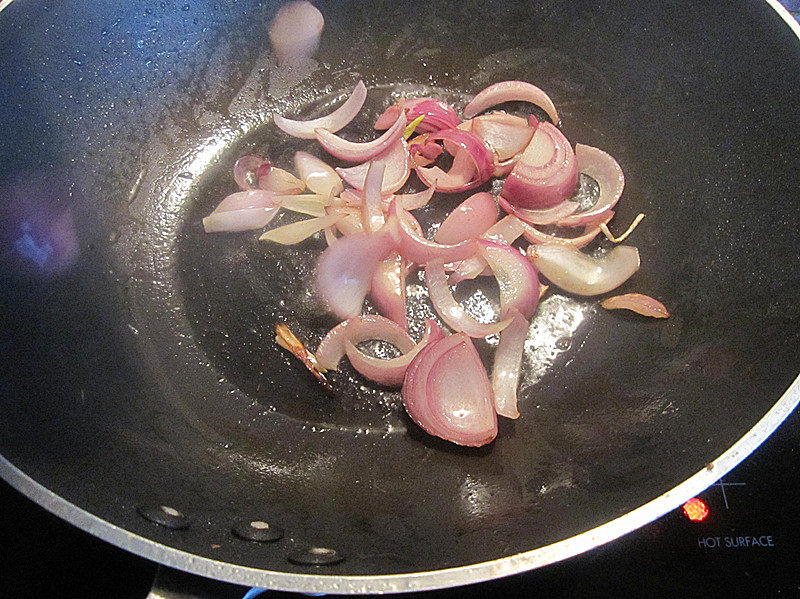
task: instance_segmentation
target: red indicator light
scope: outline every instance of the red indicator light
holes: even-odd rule
[[[687,518],[694,522],[699,522],[704,520],[708,516],[709,512],[707,505],[699,498],[692,498],[683,505],[683,511]]]

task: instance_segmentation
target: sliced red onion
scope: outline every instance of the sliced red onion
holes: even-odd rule
[[[501,299],[501,318],[505,318],[514,311],[518,311],[525,318],[531,318],[536,312],[540,295],[539,289],[540,285],[537,271],[529,259],[513,246],[498,243],[486,240],[479,240],[479,245],[481,254],[492,270],[498,282]]]
[[[373,141],[360,143],[346,140],[324,129],[319,128],[314,132],[319,143],[332,155],[343,160],[354,162],[365,162],[377,156],[388,149],[401,137],[406,124],[405,114],[400,113],[394,124],[382,135]]]
[[[324,371],[337,369],[341,358],[345,353],[346,329],[352,320],[345,320],[337,325],[327,333],[320,343],[315,353],[315,357],[320,368]]]
[[[340,195],[339,197],[342,201],[344,205],[351,206],[360,206],[363,202],[363,193],[359,193],[355,190],[349,189],[345,189]]]
[[[511,171],[529,143],[535,131],[535,127],[531,126],[525,119],[500,112],[496,112],[477,117],[471,120],[470,130],[483,141],[492,152],[494,159],[494,177],[504,177]]]
[[[499,221],[487,230],[480,238],[499,243],[503,243],[509,245],[518,239],[523,233],[525,229],[525,225],[519,221],[516,217],[510,216],[506,216]]]
[[[313,194],[306,194],[304,195],[275,195],[275,201],[283,208],[295,212],[317,217],[321,217],[326,215],[325,209],[328,204],[328,200],[325,196]]]
[[[444,333],[437,323],[430,319],[426,319],[426,330],[422,339],[409,351],[396,358],[384,359],[369,356],[360,351],[350,339],[345,340],[345,351],[353,367],[363,376],[380,384],[390,386],[398,386],[402,385],[408,366],[423,348],[428,345],[444,338]]]
[[[370,340],[382,340],[394,345],[400,352],[405,354],[414,349],[416,344],[406,331],[394,322],[381,316],[373,315],[359,315],[345,320],[332,329],[322,340],[315,354],[316,361],[323,370],[334,370],[338,368],[341,357],[345,355],[345,344],[348,340],[355,345]]]
[[[497,417],[495,412],[491,384],[478,354],[468,336],[461,334],[455,334],[429,344],[418,353],[407,369],[402,389],[403,404],[410,417],[427,433],[460,445],[477,447],[492,442],[497,434]]]
[[[435,187],[430,187],[423,191],[411,194],[400,194],[395,196],[401,204],[406,210],[414,210],[424,206],[428,203],[433,196],[435,191]]]
[[[426,166],[430,164],[438,158],[444,150],[443,147],[434,141],[428,141],[428,134],[423,134],[416,137],[408,142],[409,150],[409,155],[413,157],[413,163],[418,166]]]
[[[241,190],[246,190],[253,189],[258,186],[253,183],[257,183],[256,171],[264,165],[269,166],[269,161],[258,155],[254,154],[251,154],[240,157],[236,162],[233,169],[234,180]]]
[[[499,178],[507,177],[508,174],[513,170],[517,163],[521,154],[520,154],[506,161],[499,163],[495,163],[495,168],[493,174],[494,177]]]
[[[579,208],[580,204],[576,202],[565,200],[553,207],[540,210],[533,210],[517,207],[511,204],[503,197],[499,195],[498,200],[500,205],[508,214],[512,214],[522,220],[530,224],[546,225],[555,223],[571,215]]]
[[[529,320],[514,310],[511,315],[511,323],[501,332],[498,345],[495,354],[491,380],[494,394],[494,401],[497,414],[503,416],[514,419],[520,416],[517,406],[517,390],[520,374],[522,358],[529,328]]]
[[[363,302],[379,264],[397,247],[392,233],[383,231],[376,233],[364,233],[342,238],[323,252],[317,264],[316,275],[316,289],[323,304],[339,318],[344,319],[356,316],[361,312]]]
[[[243,231],[256,229],[264,227],[273,219],[280,209],[279,203],[274,193],[261,190],[249,190],[233,193],[226,197],[211,214],[203,219],[203,225],[206,233]]]
[[[410,144],[411,160],[418,175],[425,185],[431,186],[435,184],[437,191],[446,192],[464,191],[480,186],[491,178],[493,171],[493,157],[491,152],[479,138],[470,132],[455,128],[427,134],[426,143],[441,141],[445,144],[445,149],[449,148],[455,152],[453,165],[447,174],[438,167],[424,168],[416,163],[415,156],[421,155],[421,144]],[[465,170],[457,161],[460,155],[463,161],[467,156],[474,167],[474,171],[470,175],[470,180],[463,182]],[[460,148],[463,152],[455,151],[455,148]]]
[[[400,104],[399,102],[392,105],[383,112],[378,118],[374,126],[375,130],[384,130],[390,127],[395,121],[400,113]],[[427,97],[404,99],[404,108],[406,111],[410,108],[415,106],[421,102],[432,99]]]
[[[236,192],[225,197],[215,209],[212,214],[222,212],[258,208],[266,209],[276,207],[279,203],[275,194],[270,191],[250,189],[250,190]]]
[[[440,191],[449,192],[462,191],[470,187],[470,182],[475,178],[476,172],[476,168],[474,162],[466,151],[462,149],[456,149],[454,159],[450,169],[446,172],[437,166],[426,168],[417,164],[415,170],[422,181],[427,184],[433,183]]]
[[[362,220],[364,227],[367,232],[374,232],[380,229],[385,223],[385,218],[382,209],[381,190],[385,169],[385,164],[378,162],[372,162],[369,167],[365,182]]]
[[[623,171],[615,159],[607,153],[597,148],[580,144],[576,144],[575,156],[579,172],[589,175],[599,184],[599,196],[597,201],[591,209],[561,219],[558,224],[562,226],[581,226],[596,220],[604,215],[614,207],[622,195],[625,181]]]
[[[289,135],[300,138],[309,139],[315,139],[315,130],[319,128],[325,129],[331,132],[336,132],[351,122],[361,109],[367,96],[367,89],[360,79],[353,91],[346,101],[338,108],[326,116],[306,121],[291,120],[276,114],[273,119],[277,127]]]
[[[573,195],[578,179],[577,163],[572,147],[561,131],[551,124],[545,122],[538,126],[531,140],[503,185],[501,194],[513,205],[534,210],[539,210],[553,207]]]
[[[335,226],[329,226],[324,229],[324,235],[326,242],[329,247],[335,243],[338,239],[336,233]]]
[[[359,234],[364,233],[364,229],[361,217],[360,210],[356,212],[349,212],[345,210],[338,210],[342,215],[341,220],[337,221],[336,228],[346,237]]]
[[[381,192],[385,194],[390,194],[400,189],[407,181],[411,171],[410,167],[407,143],[401,137],[386,150],[374,158],[371,162],[378,162],[385,165],[385,172]],[[370,162],[347,168],[339,168],[335,169],[342,179],[357,190],[363,190],[367,172]]]
[[[290,195],[302,193],[306,187],[305,183],[287,171],[279,168],[271,167],[262,174],[260,169],[257,170],[258,187],[263,190],[269,190],[281,195]]]
[[[294,154],[294,163],[300,177],[305,183],[307,187],[317,194],[327,196],[340,194],[344,190],[342,180],[332,167],[320,159],[306,152],[299,151]]]
[[[325,228],[335,224],[342,217],[336,213],[331,215],[303,220],[272,229],[266,232],[259,237],[259,241],[270,241],[286,245],[292,245],[300,242],[306,239]]]
[[[491,194],[484,192],[479,192],[469,197],[452,211],[442,223],[434,236],[434,241],[443,244],[455,244],[467,240],[476,238],[483,234],[497,222],[497,207]]]
[[[545,111],[554,124],[559,124],[559,117],[553,102],[545,92],[536,86],[526,82],[518,81],[505,81],[491,85],[480,92],[468,103],[463,112],[465,118],[471,118],[489,108],[498,104],[511,101],[523,101],[535,104]]]
[[[394,104],[390,106],[379,116],[374,125],[374,129],[379,130],[384,130],[389,128],[396,120],[400,114],[400,110],[398,104]],[[414,100],[406,100],[407,103]]]
[[[535,228],[534,226],[523,223],[525,228],[523,234],[528,241],[533,244],[557,244],[575,247],[576,248],[582,248],[589,244],[602,230],[599,225],[606,224],[614,217],[614,211],[609,211],[596,222],[585,224],[583,233],[579,236],[575,237],[560,237],[545,233]]]
[[[474,241],[466,241],[452,245],[443,245],[427,240],[418,232],[419,224],[416,220],[395,198],[391,203],[389,211],[390,218],[394,215],[397,222],[397,231],[400,248],[400,252],[406,260],[419,264],[424,264],[431,260],[437,259],[446,262],[453,262],[465,259],[476,253],[477,247]]]
[[[279,205],[271,208],[248,208],[236,210],[230,210],[219,212],[215,212],[203,219],[203,226],[206,233],[223,232],[230,232],[252,230],[262,228],[268,224],[277,214],[280,209]]]
[[[505,217],[486,231],[480,238],[509,245],[518,239],[525,231],[526,225],[512,214]],[[450,277],[450,282],[454,285],[463,280],[473,279],[489,269],[485,259],[478,254],[472,257],[453,265],[453,271]]]
[[[435,188],[429,188],[420,192],[410,194],[382,195],[382,209],[387,212],[393,200],[397,199],[406,210],[414,210],[426,205],[434,195]],[[363,191],[353,190],[346,190],[340,195],[340,199],[344,200],[347,207],[359,207],[363,206],[364,200],[364,195]]]
[[[642,315],[657,318],[668,318],[670,315],[666,307],[659,301],[651,297],[636,293],[631,293],[612,297],[601,302],[602,307],[609,310],[620,309],[627,309]]]
[[[416,129],[421,133],[428,133],[457,127],[461,122],[457,114],[453,108],[446,103],[440,100],[430,99],[424,99],[411,105],[406,102],[406,117],[409,122],[414,120],[422,116],[424,117]]]
[[[610,291],[618,287],[626,281],[638,270],[640,263],[638,249],[632,246],[617,246],[599,258],[589,256],[572,247],[558,244],[529,245],[528,256],[540,272],[552,282],[563,290],[580,295],[599,295]]]
[[[450,289],[443,261],[435,260],[427,263],[425,267],[425,277],[430,299],[436,311],[448,326],[469,336],[479,338],[498,333],[509,324],[510,320],[504,320],[492,323],[481,323],[469,314],[455,299]]]
[[[382,315],[397,323],[404,329],[408,328],[406,309],[406,275],[407,269],[405,261],[397,252],[380,263],[372,280],[369,294],[377,309]]]
[[[310,57],[317,49],[321,33],[324,27],[324,18],[321,12],[306,0],[296,0],[284,4],[278,11],[271,23],[269,31],[269,38],[279,66],[294,64]]]

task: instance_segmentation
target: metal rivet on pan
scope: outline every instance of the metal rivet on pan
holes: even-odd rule
[[[177,530],[187,528],[192,521],[178,510],[174,508],[164,505],[149,505],[137,507],[138,513],[146,519],[170,529]]]
[[[233,534],[242,539],[251,541],[262,542],[271,542],[276,541],[282,538],[284,533],[283,529],[273,526],[266,522],[258,520],[244,520],[235,524],[232,529]]]
[[[332,549],[321,547],[311,547],[293,553],[288,556],[288,560],[293,563],[300,565],[330,565],[339,563],[344,560],[344,556]]]

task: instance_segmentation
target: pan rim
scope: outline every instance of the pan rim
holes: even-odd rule
[[[79,508],[34,480],[0,454],[0,476],[14,488],[44,508],[82,530],[130,552],[171,567],[202,576],[237,584],[294,592],[352,594],[415,592],[472,584],[521,573],[573,557],[616,539],[653,521],[678,507],[710,486],[733,469],[761,445],[800,404],[800,376],[798,376],[779,399],[756,424],[728,449],[706,467],[663,494],[613,520],[579,534],[533,550],[481,563],[424,572],[371,576],[346,576],[290,573],[264,570],[227,563],[199,556],[158,543],[128,531]],[[764,0],[783,20],[800,40],[800,24],[778,0]],[[14,0],[0,0],[0,11],[8,7]]]
[[[783,395],[750,430],[727,450],[701,470],[660,496],[617,518],[582,533],[530,551],[481,563],[433,571],[371,576],[346,576],[288,573],[257,569],[205,558],[155,542],[106,521],[76,506],[32,479],[4,457],[0,455],[0,476],[16,489],[49,511],[85,531],[130,552],[171,567],[202,576],[233,583],[282,591],[313,593],[359,594],[425,591],[477,583],[521,573],[573,557],[616,539],[653,521],[678,507],[710,486],[733,469],[761,445],[800,404],[800,376],[798,376]]]

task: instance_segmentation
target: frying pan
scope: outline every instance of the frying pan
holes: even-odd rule
[[[17,0],[0,13],[2,232],[0,474],[42,506],[103,539],[151,559],[209,577],[272,589],[349,593],[405,591],[459,585],[528,570],[585,551],[651,521],[705,488],[751,452],[798,404],[800,360],[800,201],[800,38],[788,14],[774,2],[368,2],[318,2],[327,24],[315,62],[289,71],[275,69],[264,34],[276,2],[45,2]],[[233,186],[230,167],[241,154],[260,150],[284,165],[301,143],[287,142],[270,123],[273,111],[309,118],[327,112],[360,77],[370,89],[364,124],[389,103],[391,93],[431,91],[462,107],[468,97],[494,81],[522,78],[544,87],[558,105],[568,139],[607,149],[622,164],[628,183],[615,222],[627,224],[638,211],[647,215],[631,240],[643,257],[643,267],[623,289],[658,296],[674,314],[667,322],[596,309],[596,301],[555,293],[541,308],[520,385],[521,419],[502,422],[498,440],[483,449],[465,449],[425,435],[405,417],[396,392],[367,385],[346,366],[324,389],[271,340],[275,322],[285,322],[313,348],[332,324],[309,291],[318,239],[287,249],[259,243],[255,234],[204,235],[199,222]],[[283,539],[270,543],[247,542],[230,534],[234,524],[256,520],[284,529]],[[483,310],[496,309],[496,290],[483,282],[459,291],[463,300]],[[420,213],[426,227],[455,205],[456,197]],[[161,505],[181,513],[158,517],[178,530],[151,521]],[[366,125],[353,124],[352,139],[374,135]],[[326,566],[302,563],[342,558]]]

